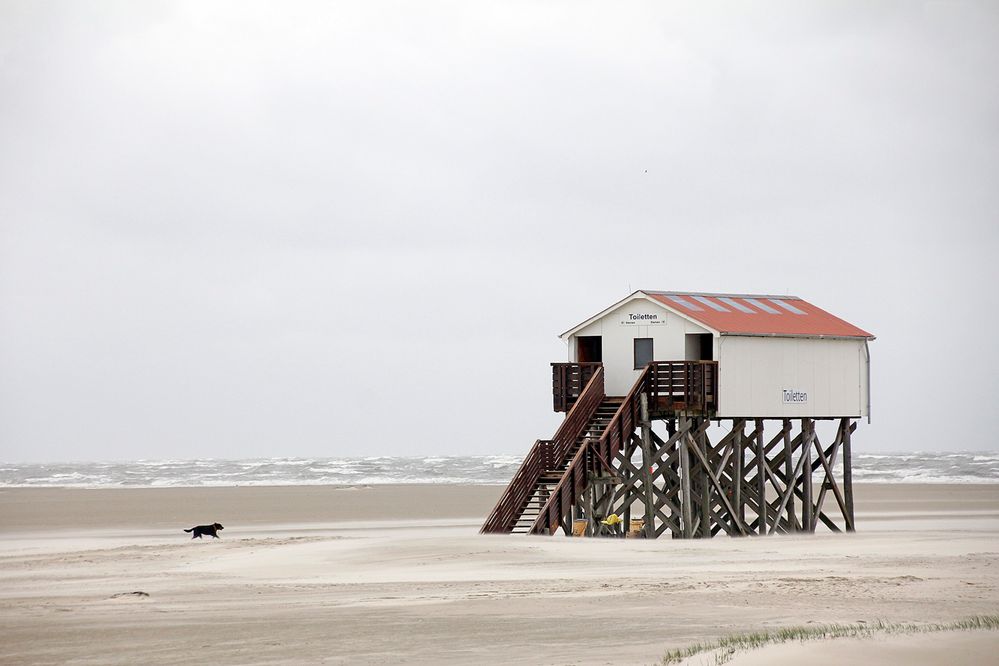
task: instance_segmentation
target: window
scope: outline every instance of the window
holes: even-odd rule
[[[636,338],[634,341],[634,367],[636,370],[644,368],[648,364],[652,362],[653,358],[653,338]]]

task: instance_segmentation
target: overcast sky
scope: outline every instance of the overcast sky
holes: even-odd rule
[[[529,2],[48,2],[0,0],[0,461],[400,454],[521,453],[554,431],[549,363],[567,355],[556,335],[637,288],[796,294],[872,332],[873,421],[854,436],[857,451],[995,449],[999,362],[999,9],[988,2],[729,3]]]

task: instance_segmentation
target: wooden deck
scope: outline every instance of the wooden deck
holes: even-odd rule
[[[718,363],[714,361],[657,361],[648,365],[643,378],[642,391],[648,394],[649,408],[654,418],[662,418],[674,414],[713,416],[718,407]],[[589,381],[602,364],[598,363],[552,363],[553,389],[553,404],[555,412],[568,412],[576,402]]]

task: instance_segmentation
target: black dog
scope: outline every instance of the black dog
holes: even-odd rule
[[[197,538],[201,538],[205,535],[210,535],[214,538],[219,538],[217,532],[225,528],[217,522],[213,524],[207,525],[197,526],[193,528],[183,530],[188,533],[193,532],[192,539]]]

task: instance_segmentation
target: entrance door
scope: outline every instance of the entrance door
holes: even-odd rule
[[[602,336],[581,336],[577,338],[577,363],[602,362]]]
[[[686,334],[685,339],[685,360],[692,361],[700,361],[713,360],[713,338],[712,334]]]

